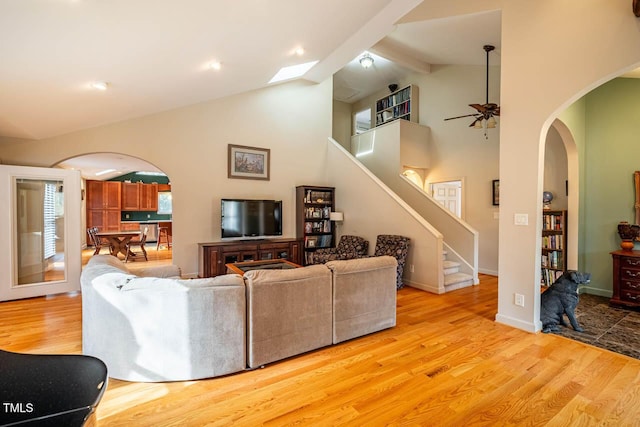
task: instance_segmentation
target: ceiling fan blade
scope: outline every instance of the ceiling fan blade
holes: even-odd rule
[[[446,121],[447,120],[460,119],[458,118],[473,117],[471,116],[475,117],[478,115],[476,114],[466,114],[468,115],[464,115],[453,117],[443,119]]]
[[[493,115],[496,116],[500,116],[500,108],[499,106],[494,110]]]
[[[482,117],[478,118],[475,118],[477,119],[473,121],[469,126],[471,128],[475,127],[476,123],[479,123],[477,122],[482,121]]]
[[[469,106],[475,109],[482,114],[486,113],[487,110],[485,106],[484,105],[476,104],[469,104]]]

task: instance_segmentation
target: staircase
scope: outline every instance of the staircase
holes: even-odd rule
[[[445,292],[449,292],[454,290],[459,289],[473,285],[473,277],[470,275],[465,273],[459,272],[460,263],[453,261],[447,260],[447,252],[443,250],[443,263]]]

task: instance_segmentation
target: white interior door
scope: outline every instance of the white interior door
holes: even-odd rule
[[[435,200],[458,217],[462,219],[462,181],[450,181],[431,184],[432,196]]]
[[[0,165],[0,250],[3,255],[0,259],[0,301],[17,299],[80,290],[79,280],[81,268],[81,249],[80,220],[81,213],[80,172],[62,169],[42,168]]]

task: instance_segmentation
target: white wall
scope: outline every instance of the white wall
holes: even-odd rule
[[[415,73],[399,83],[400,87],[410,84],[418,86],[420,95],[419,104],[419,124],[430,127],[429,149],[430,157],[425,179],[427,190],[430,183],[443,181],[464,179],[464,187],[465,221],[479,233],[479,245],[478,266],[481,273],[498,274],[498,207],[492,205],[492,180],[499,178],[499,165],[500,127],[488,130],[488,139],[485,138],[483,130],[473,129],[468,127],[473,120],[468,118],[449,121],[443,121],[448,117],[470,114],[475,111],[468,104],[485,102],[486,73],[485,66],[432,65],[430,74]],[[500,67],[490,66],[489,97],[490,102],[500,103]],[[375,105],[375,100],[389,93],[385,87],[378,92],[352,105],[354,111]]]
[[[397,234],[406,236],[411,239],[404,275],[406,284],[435,293],[444,293],[442,265],[443,238],[441,234],[431,226],[402,200],[392,192],[388,192],[384,184],[379,185],[375,177],[371,172],[357,164],[346,150],[338,148],[336,144],[330,143],[328,147],[328,173],[330,184],[336,187],[336,210],[344,212],[344,221],[338,226],[339,235],[350,234],[365,237],[370,243],[369,253],[373,255],[377,234]],[[394,157],[397,163],[400,157],[397,149]],[[414,272],[410,271],[413,264]]]
[[[539,291],[541,214],[544,155],[544,144],[548,128],[557,115],[579,97],[616,75],[640,64],[640,22],[633,14],[628,1],[593,0],[585,2],[508,0],[503,2],[502,25],[501,101],[502,105],[500,159],[501,199],[499,245],[500,249],[499,266],[500,284],[497,320],[531,331],[540,329],[539,312],[540,296]],[[525,226],[513,224],[515,213],[528,215],[529,223]],[[525,307],[516,306],[513,301],[515,292],[525,296]]]
[[[352,114],[351,105],[346,103],[333,100],[333,110],[332,137],[345,148],[349,149],[352,132]]]
[[[553,195],[553,199],[550,205],[551,210],[564,210],[568,209],[568,203],[566,187],[566,182],[568,179],[568,174],[567,152],[561,137],[555,128],[551,126],[547,135],[545,145],[544,174],[544,182],[543,187],[544,191],[550,191]]]
[[[332,83],[330,79],[320,84],[294,82],[122,122],[40,141],[8,142],[0,145],[3,162],[26,165],[50,166],[64,159],[86,153],[109,151],[132,155],[146,160],[162,169],[170,177],[174,199],[173,218],[173,261],[188,274],[197,273],[198,243],[220,240],[220,197],[282,199],[284,207],[283,236],[295,237],[295,186],[305,184],[326,185],[326,141],[331,132]],[[271,181],[227,179],[227,144],[271,148]]]

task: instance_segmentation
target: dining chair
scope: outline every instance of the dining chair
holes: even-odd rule
[[[125,262],[127,262],[130,254],[132,254],[131,248],[137,246],[138,246],[143,254],[146,262],[148,260],[147,253],[145,247],[148,231],[148,226],[145,227],[139,241],[135,241],[131,240],[127,243],[126,248]]]
[[[91,227],[87,229],[87,230],[90,240],[93,244],[95,249],[93,256],[99,254],[101,249],[102,249],[103,245],[101,238],[97,236],[98,228],[96,227]],[[109,248],[109,252],[112,253],[113,251],[113,247],[112,249],[110,244],[108,247]]]

